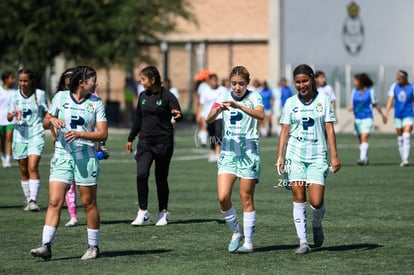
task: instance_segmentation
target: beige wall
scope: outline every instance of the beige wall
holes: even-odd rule
[[[179,19],[177,23],[178,31],[167,36],[169,55],[169,77],[180,92],[180,103],[184,109],[188,104],[188,92],[194,85],[189,86],[189,76],[194,80],[198,70],[197,65],[197,48],[201,42],[206,42],[205,61],[206,67],[218,74],[220,79],[227,78],[232,67],[236,65],[244,65],[250,71],[252,79],[257,78],[264,81],[268,75],[268,12],[269,0],[245,1],[228,0],[224,1],[220,0],[191,0],[190,3],[192,12],[196,16],[198,24],[193,23]],[[125,74],[118,70],[112,70],[111,75],[111,100],[117,100],[121,102],[123,108],[123,87]],[[150,51],[158,69],[163,73],[162,55],[159,47],[153,47]],[[147,64],[137,64],[134,75],[138,81],[139,71]],[[192,43],[191,55],[185,47],[188,42]],[[106,94],[101,84],[100,94],[106,101]],[[189,63],[193,64],[190,72]],[[105,72],[101,73],[105,80]]]

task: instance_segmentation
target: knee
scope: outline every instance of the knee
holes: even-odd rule
[[[50,199],[48,206],[48,208],[56,209],[60,209],[63,205],[63,199]]]
[[[219,194],[218,198],[221,209],[227,209],[227,207],[230,203],[231,205],[231,196],[228,194]]]
[[[247,209],[252,207],[253,205],[253,196],[250,194],[246,193],[242,193],[241,195],[240,193],[240,198],[243,209]]]
[[[149,174],[147,172],[143,171],[138,171],[137,174],[137,181],[147,180],[149,176]]]
[[[320,209],[323,205],[323,200],[310,200],[311,206],[315,209]]]

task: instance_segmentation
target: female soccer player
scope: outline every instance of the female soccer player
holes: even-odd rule
[[[222,114],[223,120],[223,132],[221,151],[218,161],[218,196],[221,213],[225,216],[223,217],[233,233],[231,241],[228,247],[228,252],[233,252],[248,253],[253,252],[253,236],[256,220],[256,213],[253,199],[255,186],[259,179],[260,173],[260,163],[259,142],[258,121],[263,120],[265,115],[261,95],[257,92],[248,91],[247,86],[250,81],[250,76],[248,70],[242,66],[235,66],[230,73],[231,92],[222,93],[216,100],[207,118],[208,123],[213,122],[218,115]],[[235,209],[232,205],[231,198],[232,190],[235,183],[238,178],[240,179],[240,194],[243,211],[243,221],[244,243],[241,247],[240,245],[243,238],[243,234],[240,229]]]
[[[73,180],[71,184],[69,189],[67,191],[65,197],[67,207],[70,218],[70,220],[66,223],[65,224],[66,227],[73,227],[79,225],[78,221],[76,205],[76,184],[74,180]],[[69,86],[70,80],[76,68],[67,68],[62,74],[59,81],[56,94],[60,91],[64,91],[69,90]],[[52,130],[52,135],[55,135],[54,129],[50,129]]]
[[[376,108],[379,113],[382,117],[383,123],[387,122],[386,116],[382,113],[381,106],[377,102],[374,89],[372,88],[373,82],[365,72],[354,76],[354,84],[355,88],[352,92],[351,99],[351,103],[348,108],[349,112],[353,111],[355,118],[354,127],[360,143],[359,149],[360,151],[360,157],[357,163],[360,165],[368,165],[368,148],[369,146],[368,141],[369,135],[373,125],[373,121],[372,106]]]
[[[5,169],[11,167],[12,142],[14,123],[8,121],[7,117],[8,113],[8,104],[11,96],[14,90],[13,86],[15,82],[15,75],[11,72],[7,71],[2,74],[2,78],[3,84],[0,88],[0,140],[1,152],[2,164]]]
[[[133,149],[133,141],[139,132],[139,139],[135,156],[137,167],[137,180],[136,178],[139,208],[135,219],[131,224],[135,226],[146,225],[150,223],[148,208],[148,181],[150,169],[153,161],[155,160],[155,174],[157,189],[159,211],[156,226],[162,226],[167,225],[169,216],[168,209],[169,192],[168,179],[169,167],[173,152],[173,138],[174,130],[171,121],[172,116],[177,122],[182,118],[181,109],[177,99],[170,91],[162,87],[159,71],[153,66],[148,66],[141,71],[141,83],[146,90],[140,94],[137,106],[135,120],[128,137],[128,141],[125,148],[128,153],[132,153]]]
[[[410,150],[410,135],[413,128],[413,120],[414,116],[413,111],[413,103],[414,86],[408,82],[408,75],[406,71],[401,70],[396,73],[396,82],[390,88],[388,95],[388,100],[386,106],[386,117],[389,118],[389,112],[394,101],[395,101],[394,108],[394,125],[396,130],[399,153],[402,161],[400,166],[408,166],[409,162],[408,161]]]
[[[336,111],[336,97],[334,92],[332,88],[328,83],[327,85],[325,73],[322,71],[316,71],[315,74],[315,80],[318,88],[318,92],[320,92],[324,93],[330,97],[333,107],[336,121],[334,122],[337,123],[338,123],[338,119]]]
[[[335,118],[330,98],[322,93],[318,94],[313,71],[310,66],[303,64],[297,67],[293,73],[295,86],[299,94],[287,99],[280,122],[282,126],[279,143],[276,167],[279,174],[284,172],[291,187],[293,198],[293,217],[300,246],[296,249],[295,254],[305,254],[311,251],[307,240],[306,199],[306,188],[308,189],[313,217],[312,226],[315,247],[319,247],[323,244],[324,238],[322,227],[322,220],[325,212],[324,201],[324,189],[328,168],[327,154],[329,142],[332,171],[337,172],[340,168],[340,162],[338,158],[334,128]]]
[[[88,244],[88,249],[81,259],[86,260],[99,257],[100,217],[97,205],[97,182],[99,174],[99,163],[95,155],[95,142],[105,141],[108,133],[105,110],[101,99],[93,95],[97,86],[96,71],[89,66],[79,66],[75,70],[69,84],[69,91],[61,91],[54,96],[51,107],[43,122],[43,126],[47,129],[54,127],[58,132],[54,155],[51,161],[51,168],[49,188],[49,204],[46,214],[41,246],[31,250],[31,254],[36,257],[41,257],[46,260],[52,258],[51,247],[60,219],[60,214],[65,198],[66,191],[73,180],[78,184],[83,207],[86,213]]]
[[[213,73],[208,76],[208,82],[209,86],[202,91],[201,90],[200,96],[199,113],[203,120],[207,125],[207,129],[210,137],[210,155],[208,161],[211,162],[216,162],[218,158],[220,151],[222,131],[222,116],[218,115],[215,120],[211,123],[207,124],[206,120],[209,113],[216,99],[220,94],[228,92],[225,87],[218,85],[218,75]]]
[[[21,174],[21,185],[28,204],[24,209],[26,211],[39,211],[40,209],[37,204],[37,200],[40,183],[40,177],[38,167],[45,141],[44,136],[44,130],[42,126],[42,122],[45,114],[48,108],[44,91],[36,89],[34,81],[34,73],[28,69],[21,69],[18,73],[18,78],[19,90],[14,91],[9,102],[7,118],[9,122],[15,120],[13,135],[13,156],[18,162]]]
[[[266,81],[264,81],[260,90],[260,94],[261,94],[265,112],[265,119],[259,122],[260,131],[262,137],[266,137],[271,134],[272,128],[272,114],[274,99],[273,91],[271,90]]]

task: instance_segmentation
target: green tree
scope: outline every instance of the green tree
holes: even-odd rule
[[[195,22],[190,10],[191,6],[187,0],[40,0],[9,0],[0,2],[0,9],[2,13],[0,20],[0,61],[3,68],[15,69],[19,66],[29,67],[42,74],[58,55],[63,55],[66,59],[89,64],[102,68],[108,68],[114,65],[122,66],[131,71],[135,61],[149,61],[148,51],[144,50],[149,46],[158,44],[162,35],[176,29],[175,20],[179,17]]]

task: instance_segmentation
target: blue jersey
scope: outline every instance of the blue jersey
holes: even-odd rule
[[[372,105],[376,104],[377,102],[374,89],[370,88],[366,88],[364,91],[360,91],[356,89],[355,88],[352,92],[351,98],[351,102],[353,105],[353,111],[356,119],[360,119],[373,118],[372,109]]]
[[[284,86],[286,87],[280,87],[281,95],[281,102],[282,108],[285,104],[287,99],[291,97],[293,93],[291,88],[288,86]]]
[[[414,88],[412,84],[410,83],[403,87],[401,86],[397,83],[396,83],[391,86],[391,87],[388,93],[388,96],[393,96],[394,100],[395,118],[401,119],[406,118],[412,118],[414,117],[413,110],[413,106],[412,101],[413,103]]]
[[[274,97],[273,98],[273,93],[271,89],[262,89],[260,92],[260,93],[262,97],[263,105],[265,110],[271,110],[272,108],[271,103]]]

